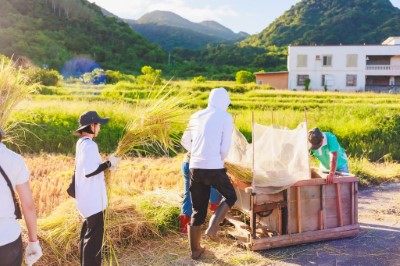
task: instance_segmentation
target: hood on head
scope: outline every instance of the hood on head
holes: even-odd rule
[[[226,111],[231,102],[229,96],[229,95],[226,89],[221,87],[222,88],[216,88],[211,91],[209,97],[208,105],[209,107],[213,107],[218,109]]]

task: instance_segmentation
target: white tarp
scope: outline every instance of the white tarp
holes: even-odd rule
[[[308,153],[307,132],[306,123],[299,124],[297,128],[292,130],[285,128],[279,128],[275,126],[265,126],[254,123],[254,144],[255,148],[254,157],[254,168],[252,184],[254,192],[261,191],[265,193],[276,193],[285,189],[300,180],[310,179],[309,157]],[[226,161],[251,169],[253,160],[252,145],[248,143],[244,136],[235,128],[233,135],[231,148]]]

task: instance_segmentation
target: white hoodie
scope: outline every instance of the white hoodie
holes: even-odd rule
[[[217,88],[212,90],[209,96],[209,102],[207,108],[199,111],[192,115],[187,128],[182,137],[181,143],[185,149],[191,152],[190,168],[205,169],[220,169],[224,168],[224,160],[227,155],[230,148],[233,128],[232,116],[226,111],[230,103],[228,92],[223,88]]]

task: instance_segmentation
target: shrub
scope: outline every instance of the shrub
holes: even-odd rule
[[[255,77],[252,72],[242,70],[237,72],[235,78],[237,83],[242,84],[250,83],[255,81]]]
[[[193,78],[193,82],[198,83],[202,83],[206,82],[206,78],[200,75],[200,76],[195,77]]]

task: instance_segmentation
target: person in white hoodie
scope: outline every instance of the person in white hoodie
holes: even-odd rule
[[[216,239],[219,223],[224,219],[227,212],[234,204],[237,199],[235,191],[227,175],[224,166],[224,160],[228,153],[231,143],[233,128],[233,120],[231,115],[226,111],[230,103],[228,92],[223,88],[216,88],[211,91],[207,108],[199,111],[192,115],[187,128],[183,134],[181,143],[186,150],[191,152],[191,156],[189,166],[191,174],[190,186],[190,190],[193,208],[190,224],[188,226],[188,236],[193,259],[199,259],[205,250],[200,244],[201,234],[201,225],[205,222],[211,187],[214,187],[223,197],[223,199],[210,220],[206,233],[212,240]]]

